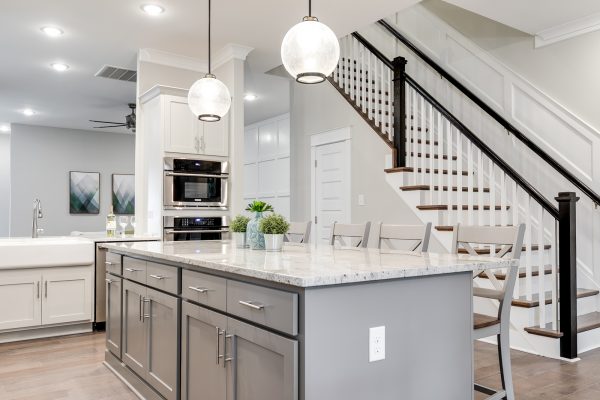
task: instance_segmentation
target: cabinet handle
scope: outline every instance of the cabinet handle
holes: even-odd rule
[[[113,265],[113,262],[107,261],[105,261],[105,265]]]
[[[48,282],[47,279],[44,283],[45,287],[45,298],[47,298],[48,294]]]
[[[266,307],[264,305],[260,304],[253,304],[253,302],[251,301],[244,301],[240,300],[239,303],[240,304],[256,310],[262,310]]]
[[[37,281],[37,297],[39,300],[40,296],[40,283],[41,282]]]
[[[224,355],[220,353],[220,337],[225,334],[225,331],[220,329],[219,327],[216,327],[217,337],[217,345],[216,360],[216,364],[219,365],[220,363],[220,359],[225,357],[224,356]]]
[[[168,276],[163,276],[151,274],[152,275],[148,275],[151,277],[158,280],[163,280],[169,278]]]
[[[139,298],[139,320],[142,321],[142,312],[143,314],[142,307],[142,297],[140,293]]]
[[[125,268],[126,271],[131,272],[137,272],[142,271],[141,269],[127,268]]]
[[[233,356],[227,357],[227,339],[232,339],[232,341],[235,340],[234,337],[234,335],[229,335],[225,334],[224,341],[224,354],[225,356],[223,365],[225,369],[226,367],[226,363],[234,360],[234,358]]]
[[[188,289],[201,293],[206,293],[210,291],[215,291],[207,288],[189,286]]]
[[[150,319],[151,317],[151,315],[145,313],[145,304],[151,302],[151,299],[146,298],[144,297],[142,301],[142,322],[145,322],[145,319]]]

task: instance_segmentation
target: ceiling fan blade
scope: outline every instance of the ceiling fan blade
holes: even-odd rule
[[[117,125],[112,125],[102,126],[94,127],[92,128],[100,129],[104,128],[121,127],[126,127],[126,124],[121,124]]]
[[[90,120],[88,121],[97,123],[114,124],[120,124],[120,122],[110,121],[102,121],[94,120]]]

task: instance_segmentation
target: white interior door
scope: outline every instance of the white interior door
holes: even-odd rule
[[[328,243],[332,223],[336,221],[342,223],[351,223],[350,202],[350,148],[349,129],[342,129],[339,134],[331,135],[336,131],[323,134],[321,139],[313,140],[313,147],[312,151],[314,171],[312,175],[313,199],[313,214],[314,230],[312,236],[317,243]],[[345,140],[338,140],[345,137]],[[337,140],[331,142],[327,140]]]

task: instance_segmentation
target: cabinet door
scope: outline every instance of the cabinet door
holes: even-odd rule
[[[143,320],[143,311],[146,288],[130,281],[124,280],[123,283],[122,300],[123,304],[122,319],[122,361],[141,377],[145,379],[148,354],[147,333],[146,325]]]
[[[232,357],[231,366],[228,370],[228,389],[227,400],[298,400],[298,342],[228,317],[228,323],[227,336],[232,335],[232,343],[228,348],[226,357]]]
[[[181,400],[196,400],[201,399],[226,400],[226,374],[225,363],[223,356],[224,331],[227,324],[227,318],[223,315],[184,301],[182,305],[182,342],[181,365]]]
[[[62,268],[53,268],[44,270],[42,274],[43,282],[42,313],[42,325],[72,322],[79,322],[90,321],[92,317],[93,281],[92,276],[93,268],[89,267],[66,267]]]
[[[106,348],[114,354],[117,358],[121,359],[122,310],[122,279],[106,273]]]
[[[21,328],[41,325],[41,272],[33,270],[18,270],[16,271],[0,271],[0,330]]]
[[[200,148],[199,136],[201,132],[201,123],[194,115],[189,108],[186,98],[171,96],[164,96],[164,117],[165,151],[170,152],[197,154]]]
[[[228,156],[229,130],[229,113],[217,122],[208,122],[202,123],[203,127],[203,132],[201,133],[200,148],[202,154],[218,156]]]
[[[179,299],[173,296],[148,288],[143,319],[147,325],[148,359],[146,381],[168,400],[176,400],[178,392],[177,382],[178,358],[178,335],[179,331],[178,316]]]

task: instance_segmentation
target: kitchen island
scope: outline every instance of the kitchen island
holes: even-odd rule
[[[211,399],[262,400],[469,399],[473,397],[472,306],[472,273],[489,269],[517,267],[517,261],[456,255],[320,246],[286,245],[281,253],[237,249],[227,241],[204,242],[161,242],[105,244],[112,262],[121,264],[107,275],[108,299],[106,364],[145,398],[177,400]]]

